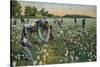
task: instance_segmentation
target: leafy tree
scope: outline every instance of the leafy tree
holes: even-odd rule
[[[40,12],[42,15],[43,17],[45,13],[45,8],[42,8],[40,11]]]
[[[54,17],[54,15],[52,14],[48,14],[48,17]]]
[[[48,16],[48,11],[45,11],[44,14],[46,16]]]
[[[28,17],[32,16],[36,16],[37,10],[37,9],[34,5],[33,7],[27,6],[25,6],[25,16]]]
[[[32,16],[36,16],[37,10],[38,9],[34,6],[33,8],[32,6]]]
[[[28,17],[32,15],[32,8],[29,6],[25,6],[25,16]]]
[[[11,0],[10,3],[10,8],[11,6],[10,10],[11,14],[10,12],[11,16],[12,17],[19,17],[21,14],[21,7],[20,3],[17,3],[19,2],[15,0]]]

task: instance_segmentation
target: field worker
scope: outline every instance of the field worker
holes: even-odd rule
[[[54,19],[54,23],[56,24],[57,23],[57,19],[55,17]]]
[[[37,29],[37,34],[39,38],[38,39],[39,42],[43,41],[43,38],[41,32],[43,26],[43,22],[41,18],[40,19],[36,21]]]
[[[31,28],[30,30],[31,24],[32,23],[25,23],[24,26],[26,35],[28,33],[30,33]]]
[[[63,25],[63,19],[61,17],[61,22]]]
[[[48,22],[46,18],[44,16],[43,23]]]
[[[37,28],[38,26],[37,32],[39,37],[39,41],[42,42],[47,42],[49,38],[50,28],[48,28],[49,26],[48,22],[45,17],[44,19],[40,20],[37,21]]]
[[[53,33],[52,24],[50,27],[50,38],[48,39],[53,40]]]
[[[30,22],[28,18],[26,22],[29,23]]]
[[[24,51],[24,53],[28,60],[31,60],[33,63],[34,64],[32,52],[32,46],[30,38],[31,38],[31,33],[36,32],[36,28],[34,27],[36,27],[36,23],[34,22],[28,22],[30,23],[25,23],[23,26],[22,36],[21,40],[22,48]]]
[[[62,29],[63,19],[64,18],[61,18],[60,22],[60,26]]]
[[[22,44],[21,48],[22,48],[25,55],[28,60],[32,61],[33,65],[34,64],[32,51],[32,45],[28,38],[29,37],[27,33],[22,39],[21,45]]]
[[[50,27],[48,23],[48,21],[46,21],[44,27],[44,36],[45,42],[49,42],[48,41],[50,38]]]
[[[25,22],[23,16],[21,19],[21,24],[24,24]]]
[[[16,17],[14,20],[14,25],[16,25],[17,21]]]
[[[76,25],[77,20],[78,19],[74,18],[74,22]]]
[[[83,18],[82,21],[82,27],[84,31],[85,25],[85,18]]]
[[[62,28],[62,25],[61,20],[57,20],[57,22],[60,28]]]

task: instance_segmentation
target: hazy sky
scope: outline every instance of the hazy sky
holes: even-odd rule
[[[96,17],[96,6],[92,5],[82,5],[68,4],[63,4],[53,3],[39,2],[32,2],[28,1],[30,2],[26,1],[19,1],[20,5],[21,4],[23,12],[24,13],[25,6],[33,6],[37,7],[38,11],[39,10],[42,8],[44,8],[49,11],[49,13],[62,16],[66,14],[71,14],[74,15],[72,14],[77,15],[83,15]]]

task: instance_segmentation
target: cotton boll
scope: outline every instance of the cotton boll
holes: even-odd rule
[[[46,58],[46,55],[42,56],[45,58]]]
[[[46,48],[48,47],[47,44],[44,44],[43,47]]]
[[[15,59],[17,59],[17,56],[15,56]]]
[[[18,60],[20,60],[20,55],[18,53],[17,57],[18,55]]]
[[[18,56],[18,60],[20,60],[20,56]]]
[[[62,58],[60,61],[61,62],[63,62]]]
[[[75,52],[76,51],[72,51],[73,55]]]
[[[43,52],[46,53],[46,49],[45,48]]]
[[[22,53],[22,57],[25,57],[24,53],[23,55]]]
[[[16,61],[13,61],[12,63],[13,67],[16,67]]]
[[[60,31],[61,34],[63,34],[63,31]]]
[[[68,50],[67,49],[65,55],[67,58],[68,52]]]
[[[11,55],[12,56],[14,56],[13,52]]]
[[[47,56],[49,56],[47,52],[46,55]]]
[[[75,44],[77,44],[77,41],[75,41]]]
[[[76,60],[80,60],[79,59],[76,55],[75,59],[76,57]]]
[[[37,61],[35,61],[34,60],[33,65],[36,65],[37,63]]]
[[[73,62],[74,59],[72,55],[71,54],[71,59]]]
[[[65,60],[66,61],[68,61],[67,57]]]
[[[41,59],[40,58],[40,56],[37,56],[37,60]]]
[[[93,60],[89,59],[87,60],[90,62]]]
[[[42,63],[42,61],[40,61],[39,64],[40,66]]]

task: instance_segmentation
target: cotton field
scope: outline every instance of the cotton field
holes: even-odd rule
[[[73,18],[65,18],[63,19],[64,23],[61,25],[64,27],[60,28],[58,24],[54,24],[53,21],[53,19],[46,19],[50,22],[48,23],[53,26],[53,40],[51,40],[45,44],[41,43],[38,42],[37,34],[36,33],[32,33],[32,37],[31,41],[32,45],[32,51],[34,63],[30,62],[32,61],[27,60],[26,55],[25,57],[24,52],[21,47],[21,43],[20,39],[21,41],[22,27],[22,23],[21,25],[19,20],[18,18],[17,23],[14,27],[14,25],[11,25],[11,41],[10,39],[11,43],[11,60],[12,58],[11,62],[13,65],[13,63],[17,65],[18,66],[31,65],[35,65],[50,64],[67,63],[71,63],[86,62],[90,62],[95,61],[97,60],[96,47],[96,19],[94,18],[86,18],[86,23],[85,28],[83,31],[82,26],[81,20],[82,18],[77,19],[77,23],[75,25],[74,22]],[[31,19],[31,21],[35,22],[38,19]]]

